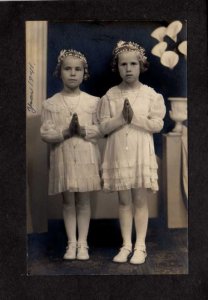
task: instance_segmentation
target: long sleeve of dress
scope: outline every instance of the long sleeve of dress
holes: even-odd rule
[[[54,119],[53,117],[53,113],[45,108],[44,104],[43,107],[41,117],[41,123],[40,134],[43,141],[49,143],[55,143],[62,142],[64,139],[62,132],[63,128],[61,128],[55,125]]]
[[[92,141],[92,143],[94,139],[102,138],[104,136],[112,132],[118,128],[125,124],[122,119],[122,117],[118,117],[116,118],[112,118],[100,124],[88,126],[85,127],[86,133],[86,139]]]
[[[122,115],[122,113],[119,115],[115,117],[111,117],[111,115],[109,105],[109,101],[106,95],[99,101],[98,107],[97,105],[97,110],[96,114],[93,114],[93,125],[87,126],[85,127],[86,131],[86,139],[91,141],[92,143],[94,139],[95,139],[103,137],[105,135],[109,134],[122,126],[126,124],[126,123]]]
[[[97,139],[102,137],[102,133],[100,132],[99,125],[98,113],[97,113],[99,105],[100,105],[100,99],[99,97],[98,103],[95,108],[95,109],[92,114],[92,125],[89,125],[85,126],[86,133],[85,140],[89,141],[95,144],[97,143]]]
[[[114,131],[126,124],[126,122],[123,117],[122,112],[118,115],[114,117],[112,117],[110,109],[110,103],[108,98],[106,95],[101,98],[101,102],[99,114],[100,123],[99,127],[102,134],[104,135],[109,134]]]
[[[163,119],[165,115],[166,111],[166,108],[164,104],[164,100],[162,95],[161,94],[157,94],[157,96],[152,99],[151,100],[151,106],[149,114],[147,117],[142,115],[137,115],[133,114],[133,117],[131,123],[133,125],[148,131],[154,133],[160,132],[162,129],[164,124]]]

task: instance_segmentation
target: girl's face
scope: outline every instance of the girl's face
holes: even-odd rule
[[[67,56],[62,62],[61,69],[61,78],[66,89],[71,89],[73,90],[78,88],[82,82],[83,81],[84,71],[84,64],[82,60],[76,57],[71,56]]]
[[[122,79],[125,83],[130,84],[134,83],[139,80],[138,79],[140,74],[140,65],[136,52],[123,52],[118,55],[118,67],[119,73]]]

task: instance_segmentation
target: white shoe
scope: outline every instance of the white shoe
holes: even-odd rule
[[[66,251],[63,257],[63,259],[67,260],[71,260],[76,259],[76,253],[77,247],[76,242],[69,242],[67,248],[66,246]]]
[[[121,263],[127,262],[127,260],[131,252],[132,251],[130,247],[124,246],[122,248],[121,247],[119,252],[113,259],[114,262]]]
[[[77,251],[77,259],[80,260],[87,260],[89,259],[89,255],[88,250],[89,248],[87,244],[78,244]]]
[[[142,264],[144,263],[147,256],[147,253],[145,247],[139,246],[134,249],[134,253],[130,260],[130,263],[133,264]]]

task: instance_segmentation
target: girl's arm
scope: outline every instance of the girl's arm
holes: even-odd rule
[[[122,112],[118,116],[114,117],[111,117],[110,108],[110,104],[108,99],[107,96],[103,96],[105,97],[102,97],[97,106],[97,110],[93,115],[93,125],[85,126],[86,135],[84,139],[89,140],[92,142],[96,142],[95,138],[96,139],[101,138],[104,136],[109,134],[114,131],[118,129],[122,126],[126,124],[126,121],[124,120]]]
[[[40,129],[40,131],[41,137],[44,142],[51,143],[56,143],[63,142],[65,138],[67,138],[68,133],[67,131],[69,130],[63,130],[55,128],[54,124],[53,123],[49,121],[45,121],[42,125]]]
[[[100,132],[104,135],[107,135],[118,129],[126,124],[128,124],[127,123],[123,117],[123,115],[121,111],[120,114],[114,117],[111,116],[110,106],[110,102],[107,96],[108,95],[106,95],[101,98],[101,106],[100,104],[98,115],[99,113],[99,118],[100,122],[99,127]]]
[[[113,117],[102,122],[99,126],[100,130],[103,135],[107,135],[117,130],[121,127],[128,123],[124,120],[122,112],[118,115],[119,116]]]
[[[100,130],[99,131],[99,127],[98,123],[97,125],[93,124],[95,125],[89,125],[84,127],[85,131],[85,140],[89,141],[93,143],[97,143],[97,139],[100,138],[102,138],[102,134]]]
[[[152,100],[151,105],[150,112],[148,117],[141,115],[137,115],[136,117],[134,113],[133,116],[131,123],[133,125],[146,130],[150,132],[155,133],[160,132],[162,129],[164,124],[163,119],[165,115],[166,111],[166,108],[164,104],[164,100],[162,95],[161,94],[157,94]]]
[[[53,119],[53,114],[52,112],[48,110],[43,106],[41,117],[41,122],[42,124],[40,130],[41,139],[45,142],[48,143],[59,143],[64,141],[64,139],[68,138],[69,130],[67,129],[58,128],[55,124],[54,120]]]
[[[98,98],[96,104],[94,111],[92,114],[92,125],[88,125],[83,127],[84,131],[85,134],[84,139],[91,142],[95,144],[97,144],[97,140],[98,138],[102,138],[102,133],[100,132],[99,125],[98,113],[97,113],[99,105],[100,105],[100,98]]]
[[[104,136],[109,134],[122,126],[126,124],[126,122],[124,119],[122,113],[120,116],[106,120],[99,124],[86,126],[84,127],[85,129],[86,134],[85,139],[90,141],[93,142],[93,139],[96,139],[104,137]]]

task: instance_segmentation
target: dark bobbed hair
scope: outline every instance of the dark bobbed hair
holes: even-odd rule
[[[143,73],[148,70],[149,66],[149,62],[147,60],[143,61],[140,59],[139,58],[139,53],[138,55],[138,59],[140,66],[140,72]],[[119,74],[118,65],[118,58],[119,54],[113,57],[111,65],[112,71],[118,74]]]

